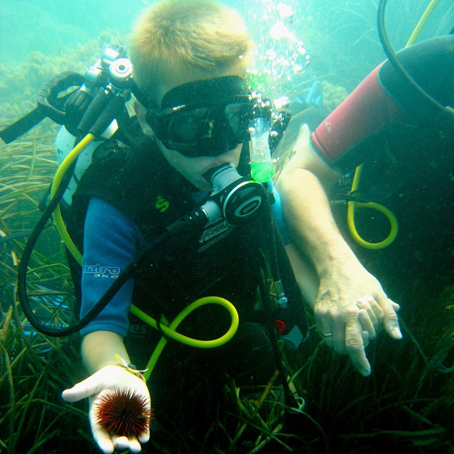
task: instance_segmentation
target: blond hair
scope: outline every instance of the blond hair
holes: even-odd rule
[[[234,66],[249,53],[251,42],[246,25],[239,13],[223,4],[209,0],[162,0],[149,6],[139,18],[132,33],[129,56],[133,65],[136,83],[152,98],[156,98],[161,84],[169,82],[182,75],[193,77],[210,74],[214,78]]]

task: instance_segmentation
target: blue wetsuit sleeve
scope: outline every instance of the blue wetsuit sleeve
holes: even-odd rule
[[[85,315],[100,299],[106,291],[125,268],[136,256],[140,243],[143,239],[139,230],[133,222],[111,205],[99,199],[92,198],[89,203],[85,219],[84,236],[84,248],[82,272],[82,294],[81,317]],[[115,332],[121,336],[125,336],[129,327],[128,318],[133,289],[133,280],[128,280],[112,299],[107,306],[94,320],[81,330],[81,334],[85,335],[91,332],[102,330]]]
[[[271,191],[274,197],[274,202],[271,207],[273,217],[274,217],[277,226],[281,235],[284,245],[286,245],[292,241],[287,229],[285,221],[280,197],[278,192],[274,185],[270,181],[268,185],[271,185]]]

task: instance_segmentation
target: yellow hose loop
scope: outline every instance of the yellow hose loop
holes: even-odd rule
[[[50,197],[53,198],[59,187],[65,174],[79,155],[96,137],[92,134],[87,134],[69,154],[60,166],[57,171],[52,184]],[[62,217],[59,205],[53,213],[53,219],[59,233],[67,248],[78,262],[80,265],[82,262],[82,255],[72,240],[68,233]]]
[[[390,210],[382,205],[372,202],[365,203],[355,202],[348,202],[347,220],[350,233],[356,243],[365,248],[373,250],[381,249],[390,245],[395,239],[398,233],[398,223],[396,218]],[[376,243],[368,242],[359,235],[356,229],[354,217],[356,208],[366,208],[373,209],[382,213],[387,217],[390,224],[390,231],[387,237],[382,241]]]
[[[166,326],[161,323],[159,328],[157,321],[132,304],[130,311],[139,318],[157,330],[162,330],[166,337],[163,336],[156,347],[147,365],[147,370],[144,374],[145,378],[148,379],[162,351],[167,343],[167,337],[175,340],[189,346],[208,349],[218,347],[230,341],[237,331],[239,323],[239,318],[238,313],[234,305],[227,300],[219,297],[210,296],[201,298],[190,304],[178,314],[176,318],[171,322],[169,326]],[[176,332],[177,327],[188,315],[198,308],[208,304],[216,304],[225,308],[229,313],[231,317],[231,326],[225,334],[217,339],[209,340],[200,340],[191,338]]]
[[[392,243],[396,237],[398,232],[398,223],[396,218],[390,210],[382,205],[372,202],[366,202],[368,203],[350,201],[348,203],[347,218],[347,222],[350,233],[355,242],[361,246],[373,250],[377,250],[386,247]],[[356,230],[355,221],[355,210],[358,208],[368,208],[378,210],[387,217],[390,224],[390,232],[387,238],[382,241],[375,243],[368,242],[363,239]],[[352,184],[351,191],[353,194],[358,189],[363,167],[363,163],[356,168],[356,169]]]

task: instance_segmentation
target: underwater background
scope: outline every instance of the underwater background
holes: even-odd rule
[[[192,437],[182,426],[174,436],[174,446],[156,446],[149,452],[178,453],[252,453],[257,452],[354,453],[454,453],[454,272],[453,213],[443,209],[442,189],[424,180],[424,172],[415,161],[415,173],[422,175],[409,207],[388,199],[400,223],[400,235],[390,247],[379,251],[364,250],[351,241],[346,225],[346,205],[333,200],[333,210],[344,235],[367,268],[378,277],[391,299],[400,303],[404,338],[399,344],[382,335],[366,350],[374,373],[367,379],[355,372],[348,360],[324,348],[315,332],[298,352],[284,351],[286,364],[306,405],[300,414],[285,418],[278,390],[274,386],[275,376],[263,390],[237,394],[233,386],[211,397],[222,410],[203,440]],[[84,403],[68,405],[60,399],[60,392],[86,376],[79,359],[78,338],[50,338],[37,333],[24,318],[17,297],[17,267],[27,239],[40,216],[39,208],[57,168],[54,141],[58,127],[48,119],[10,145],[0,145],[0,454],[98,452],[92,440]],[[294,116],[301,114],[311,87],[319,86],[308,120],[312,128],[345,99],[370,71],[386,58],[379,41],[376,22],[378,0],[233,0],[226,3],[243,12],[256,43],[256,59],[250,82],[278,104],[287,100]],[[100,57],[101,50],[110,45],[125,44],[132,22],[142,8],[153,2],[142,0],[112,1],[0,0],[0,129],[34,109],[40,88],[52,77],[68,69],[82,73]],[[45,311],[57,303],[70,310],[75,304],[64,248],[54,227],[49,225],[41,236],[33,254],[27,282],[30,297]],[[403,48],[429,2],[425,0],[389,0],[386,15],[387,34],[395,50]],[[450,0],[440,0],[417,41],[448,33],[454,28],[454,3]],[[358,216],[358,225],[365,237],[380,236],[387,223],[377,215],[366,212]]]

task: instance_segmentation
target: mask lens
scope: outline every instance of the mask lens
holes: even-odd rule
[[[167,135],[170,143],[181,144],[194,144],[202,134],[208,122],[209,113],[209,109],[205,108],[200,108],[179,113],[173,114],[169,120],[167,130]]]
[[[248,126],[252,118],[253,114],[253,106],[249,103],[237,103],[235,104],[230,104],[225,107],[225,115],[229,123],[235,137],[240,140],[248,140]]]
[[[171,109],[161,116],[162,132],[159,137],[167,148],[175,150],[188,157],[209,156],[215,156],[223,153],[249,140],[248,126],[253,116],[253,105],[246,94],[226,100],[209,103],[204,106],[192,105],[184,105],[178,108]]]

